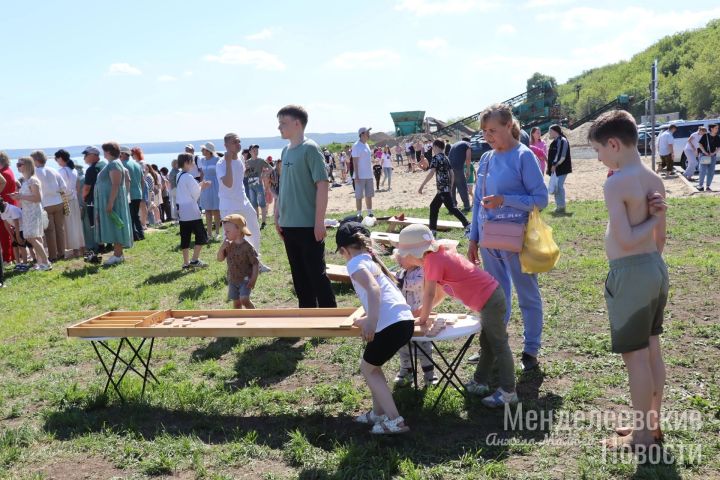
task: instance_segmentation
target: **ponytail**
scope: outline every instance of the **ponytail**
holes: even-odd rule
[[[520,139],[521,128],[519,123],[517,119],[513,118],[512,122],[511,133],[514,139],[519,141]]]
[[[363,249],[367,251],[374,263],[378,265],[382,272],[393,284],[397,286],[397,280],[396,278],[377,255],[372,247],[372,240],[363,234],[358,232],[353,236],[358,242],[353,246],[359,249]]]

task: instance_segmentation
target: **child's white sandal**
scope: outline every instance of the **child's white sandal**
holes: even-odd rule
[[[370,425],[374,425],[382,421],[387,420],[387,415],[378,415],[374,413],[371,409],[370,411],[364,413],[354,418],[354,422],[364,424]]]
[[[404,420],[402,416],[399,416],[393,420],[387,419],[387,418],[377,423],[372,427],[371,432],[373,434],[381,435],[396,434],[400,434],[408,432],[410,430],[408,426],[404,424]]]

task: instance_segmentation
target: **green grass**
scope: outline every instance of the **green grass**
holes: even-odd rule
[[[89,342],[66,339],[65,326],[112,309],[227,308],[224,264],[213,261],[217,243],[202,252],[210,268],[195,272],[182,272],[176,227],[154,233],[126,253],[127,262],[111,269],[87,265],[78,260],[57,263],[53,271],[10,275],[0,295],[0,478],[143,478],[173,476],[185,478],[406,478],[410,479],[681,478],[720,478],[720,329],[718,325],[720,306],[720,199],[704,197],[671,201],[667,259],[671,278],[671,294],[662,341],[667,364],[666,409],[675,412],[699,411],[702,419],[700,426],[674,425],[667,429],[668,452],[676,458],[673,464],[652,465],[604,454],[598,443],[611,431],[585,423],[533,431],[504,430],[503,413],[485,409],[476,398],[466,400],[449,390],[434,413],[430,409],[439,391],[402,389],[395,392],[397,404],[413,430],[402,438],[375,438],[351,421],[352,415],[370,406],[368,392],[357,370],[362,347],[360,339],[193,338],[158,339],[153,354],[153,365],[160,382],[140,398],[141,380],[129,376],[123,385],[124,403],[111,391],[103,395],[104,376]],[[541,374],[518,375],[518,388],[525,410],[557,420],[591,411],[625,411],[630,403],[626,375],[621,359],[609,351],[609,335],[602,289],[607,267],[603,247],[606,214],[601,201],[571,204],[572,217],[543,216],[552,227],[563,254],[556,269],[539,277],[546,311]],[[258,307],[295,306],[285,251],[272,227],[263,232],[262,252],[273,273],[262,275],[252,299]],[[510,328],[512,349],[518,358],[522,347],[522,323],[515,303]],[[337,285],[338,304],[346,307],[360,304],[350,288]],[[439,311],[458,311],[458,304],[446,300]],[[473,366],[462,365],[460,376],[470,378]],[[425,209],[404,209],[407,214],[427,216]],[[393,376],[398,360],[391,361],[385,372]],[[342,263],[341,257],[328,252],[328,262]],[[492,432],[505,442],[487,442]],[[328,239],[327,251],[334,251],[334,239]],[[459,232],[442,236],[461,239]],[[457,351],[460,343],[444,346]]]

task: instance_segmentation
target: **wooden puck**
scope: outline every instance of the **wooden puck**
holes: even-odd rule
[[[183,324],[182,327],[184,328],[189,326],[189,324],[185,323],[187,324]]]
[[[190,320],[192,322],[196,322],[201,319],[198,317],[191,317]]]
[[[246,321],[243,320],[241,321],[236,322],[237,327],[238,326],[241,326],[246,324]]]
[[[201,315],[197,318],[199,318],[199,320],[205,320],[209,318],[208,315]]]
[[[182,319],[188,321],[193,317],[187,316],[186,316]]]
[[[455,317],[458,319],[466,319],[467,317],[467,315],[465,314],[460,314]]]

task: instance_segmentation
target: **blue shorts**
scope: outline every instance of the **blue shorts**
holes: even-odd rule
[[[265,208],[266,204],[264,188],[262,184],[258,179],[257,183],[249,183],[248,197],[252,206],[256,211],[259,207],[261,208]]]
[[[237,300],[242,297],[249,297],[251,292],[251,291],[248,287],[249,280],[247,278],[241,282],[236,284],[237,283],[228,282],[228,300]]]

